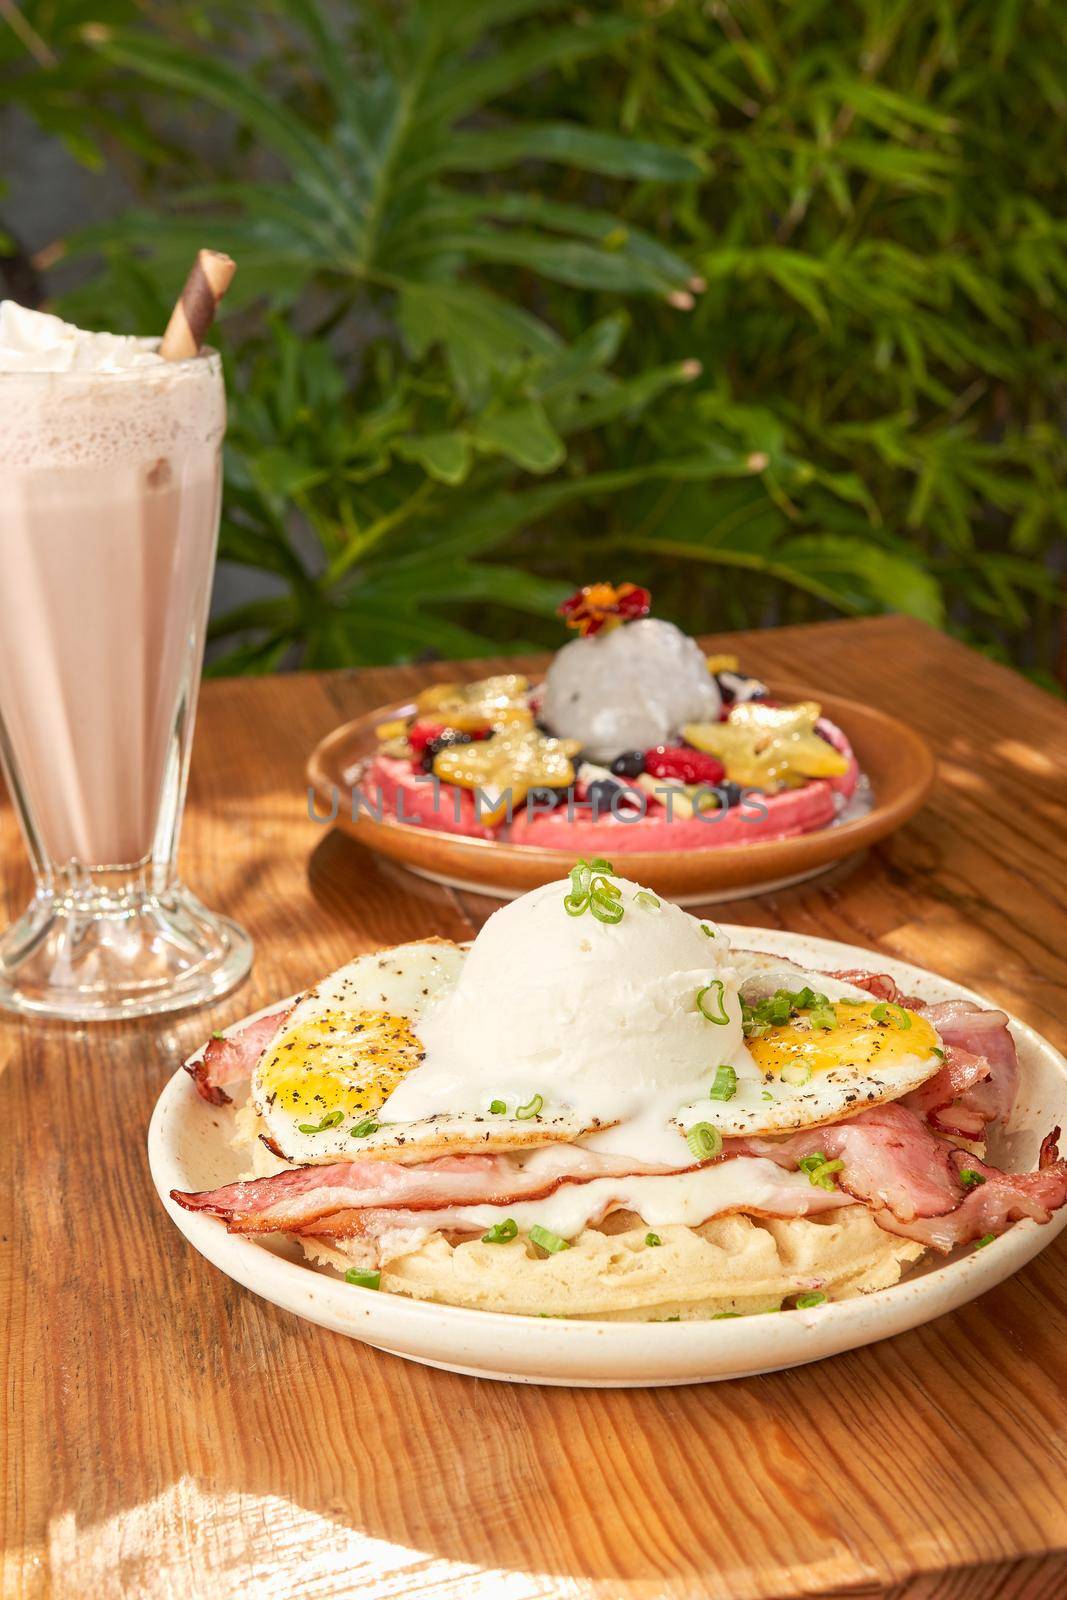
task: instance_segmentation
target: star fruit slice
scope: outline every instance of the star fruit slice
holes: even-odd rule
[[[813,731],[822,709],[813,701],[773,707],[762,702],[749,702],[733,707],[726,722],[691,724],[683,728],[683,736],[694,748],[717,757],[725,765],[727,778],[744,786],[768,788],[796,787],[811,778],[839,776],[848,770],[848,758]]]
[[[563,788],[574,782],[575,773],[571,758],[579,753],[580,743],[573,740],[559,740],[543,735],[537,728],[507,727],[487,740],[469,744],[449,746],[439,751],[434,760],[433,770],[436,777],[460,787],[481,792],[481,820],[492,827],[507,816],[509,801],[513,813],[532,788]]]
[[[475,732],[487,726],[500,727],[514,724],[529,727],[533,725],[533,716],[526,701],[529,685],[527,678],[518,674],[504,674],[467,684],[447,683],[434,685],[418,694],[415,703],[419,714],[441,719],[448,726],[464,732]]]

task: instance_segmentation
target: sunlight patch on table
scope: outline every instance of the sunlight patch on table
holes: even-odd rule
[[[155,1600],[164,1595],[204,1594],[215,1600],[316,1600],[347,1600],[358,1593],[362,1600],[399,1600],[430,1593],[438,1600],[550,1600],[577,1600],[583,1586],[565,1578],[491,1569],[411,1549],[345,1526],[346,1509],[339,1509],[335,1517],[305,1509],[278,1495],[211,1490],[186,1476],[149,1501],[125,1509],[101,1523],[79,1526],[73,1511],[54,1517],[49,1525],[48,1550],[51,1587],[55,1594],[121,1594],[124,1600]]]

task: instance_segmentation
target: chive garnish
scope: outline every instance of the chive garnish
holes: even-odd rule
[[[635,904],[647,905],[654,909],[659,909],[661,905],[661,901],[654,895],[650,892],[645,890],[640,890],[635,893],[634,898]]]
[[[653,1232],[649,1232],[646,1236],[645,1241],[647,1247],[656,1247],[662,1245],[662,1241],[660,1237]]]
[[[829,1191],[836,1187],[834,1174],[844,1169],[843,1159],[828,1161],[823,1152],[814,1152],[798,1161],[798,1169],[806,1173],[811,1184]]]
[[[352,1285],[374,1290],[380,1289],[381,1271],[365,1271],[357,1269],[349,1269],[345,1274],[345,1281]]]
[[[298,1131],[304,1134],[316,1134],[327,1130],[338,1125],[343,1119],[344,1113],[340,1109],[327,1113],[318,1125],[304,1124],[298,1125]]]
[[[741,1005],[743,1030],[747,1038],[760,1037],[771,1028],[788,1024],[794,1015],[805,1013],[811,1027],[831,1031],[836,1025],[836,1014],[833,1005],[827,997],[806,986],[797,992],[781,990],[753,1005],[742,999]]]
[[[824,1292],[809,1292],[798,1296],[795,1303],[798,1309],[808,1309],[816,1307],[826,1302],[827,1297]]]
[[[514,1219],[509,1218],[493,1225],[486,1234],[482,1236],[482,1242],[491,1243],[506,1242],[515,1238],[518,1231],[517,1224]]]
[[[535,1093],[529,1102],[516,1108],[515,1115],[516,1119],[525,1120],[537,1116],[543,1108],[544,1101],[541,1094]]]
[[[506,1104],[503,1100],[495,1099],[490,1103],[489,1112],[494,1115],[501,1115],[506,1113]]]
[[[355,1138],[360,1138],[367,1137],[378,1130],[379,1124],[372,1119],[366,1119],[349,1130],[349,1136]]]
[[[722,1135],[717,1128],[706,1122],[700,1122],[693,1125],[686,1133],[686,1142],[692,1154],[699,1160],[709,1160],[719,1155],[723,1145]]]
[[[735,1095],[737,1088],[737,1077],[735,1069],[728,1065],[723,1064],[717,1068],[716,1075],[709,1091],[709,1097],[714,1100],[721,1101],[728,1101]]]
[[[725,985],[723,980],[717,978],[699,990],[696,997],[697,1008],[706,1019],[717,1025],[725,1025],[730,1021],[725,1004]],[[704,998],[709,994],[713,995],[711,1001],[706,1003]]]
[[[910,1014],[901,1006],[890,1003],[880,1003],[871,1008],[871,1017],[875,1022],[884,1023],[892,1020],[899,1031],[905,1031],[911,1028],[912,1022]]]
[[[595,858],[591,861],[580,860],[570,872],[570,889],[564,899],[565,910],[572,916],[579,916],[588,908],[599,921],[611,924],[620,922],[624,913],[620,888],[609,880],[614,871],[612,865],[603,858]]]
[[[992,1233],[988,1233],[982,1238],[977,1241],[975,1247],[976,1249],[985,1247],[993,1242],[996,1236]]]
[[[532,1242],[549,1253],[556,1253],[569,1248],[569,1242],[558,1235],[544,1228],[540,1225],[536,1224],[530,1228],[529,1235]]]
[[[985,1176],[974,1169],[966,1168],[960,1170],[958,1175],[960,1183],[964,1186],[969,1188],[983,1184],[987,1181]]]

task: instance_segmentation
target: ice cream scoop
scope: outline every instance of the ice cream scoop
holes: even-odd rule
[[[650,617],[570,642],[557,653],[546,675],[541,718],[555,736],[578,740],[589,759],[606,763],[624,751],[648,749],[676,738],[685,723],[715,721],[721,709],[721,695],[699,646],[672,623]]]
[[[576,907],[572,880],[553,882],[496,911],[479,934],[453,990],[423,1017],[418,1031],[427,1056],[420,1066],[409,1072],[381,1109],[381,1121],[412,1121],[441,1114],[482,1114],[495,1105],[500,1117],[551,1115],[564,1108],[587,1114],[589,1125],[616,1123],[587,1141],[593,1148],[648,1153],[650,1159],[687,1159],[682,1136],[668,1119],[682,1105],[707,1091],[718,1064],[731,1059],[742,1045],[741,1013],[727,940],[717,929],[627,880],[610,878],[612,916],[595,897]]]

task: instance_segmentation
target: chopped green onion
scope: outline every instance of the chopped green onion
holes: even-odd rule
[[[892,1020],[899,1031],[906,1031],[912,1027],[912,1019],[908,1012],[901,1006],[890,1003],[881,1003],[874,1006],[871,1011],[871,1016],[874,1021],[882,1023]]]
[[[723,979],[715,979],[698,991],[696,998],[697,1007],[706,1019],[718,1025],[725,1025],[730,1021],[725,1004],[725,985]],[[704,998],[710,993],[714,995],[710,1003],[706,1004]]]
[[[621,901],[621,890],[603,874],[613,874],[612,865],[601,857],[588,862],[581,859],[570,872],[571,887],[564,899],[565,909],[569,915],[579,916],[588,908],[598,920],[611,924],[620,922],[625,911]]]
[[[646,1236],[645,1241],[647,1247],[656,1247],[662,1245],[662,1241],[660,1237],[653,1232],[649,1232]]]
[[[837,1020],[834,1007],[827,997],[806,986],[797,992],[780,990],[753,1005],[741,999],[743,1031],[747,1037],[760,1037],[770,1028],[787,1024],[795,1013],[806,1012],[811,1026],[827,1030],[834,1029]]]
[[[801,1159],[797,1167],[806,1173],[811,1184],[831,1192],[837,1186],[833,1175],[844,1169],[844,1164],[842,1159],[827,1161],[820,1151]]]
[[[366,1119],[349,1130],[349,1136],[355,1138],[361,1138],[366,1137],[378,1130],[379,1124],[372,1119]]]
[[[717,937],[716,931],[706,924],[701,924],[701,931],[706,937],[713,938]],[[736,1313],[726,1313],[723,1315],[736,1315]]]
[[[529,1235],[531,1242],[550,1253],[556,1253],[569,1248],[569,1242],[558,1235],[544,1228],[540,1225],[536,1224],[530,1228]]]
[[[712,1320],[718,1320],[738,1318],[741,1314],[735,1311],[724,1311],[719,1313],[713,1314]]]
[[[661,901],[649,891],[639,890],[634,896],[635,904],[647,905],[654,909],[659,909],[661,905]]]
[[[811,1027],[829,1031],[834,1029],[837,1024],[836,1012],[832,1003],[827,1000],[825,996],[815,995],[816,1003],[808,1008],[808,1016]]]
[[[211,1039],[225,1039],[225,1034],[219,1030],[213,1030],[211,1034]]]
[[[799,1160],[798,1165],[799,1170],[809,1174],[825,1164],[827,1158],[823,1152],[813,1152]]]
[[[766,1101],[771,1101],[775,1098],[772,1092],[768,1090],[764,1090],[761,1094],[761,1098]]]
[[[780,1076],[782,1081],[793,1086],[798,1086],[808,1083],[812,1078],[813,1070],[810,1064],[802,1062],[789,1062],[781,1069]]]
[[[717,1068],[716,1075],[709,1092],[709,1097],[714,1100],[721,1101],[727,1101],[733,1098],[737,1089],[737,1075],[735,1070],[732,1066],[723,1064]]]
[[[482,1238],[482,1242],[491,1243],[506,1242],[515,1238],[518,1231],[517,1224],[513,1218],[507,1218],[501,1222],[494,1224]]]
[[[990,1232],[977,1241],[975,1247],[976,1249],[985,1247],[993,1242],[996,1236]]]
[[[827,1298],[824,1292],[809,1292],[798,1296],[795,1303],[798,1309],[810,1309],[825,1303]]]
[[[372,1290],[376,1290],[380,1287],[381,1271],[365,1271],[357,1269],[349,1269],[345,1274],[345,1281],[349,1284]]]
[[[620,901],[604,896],[600,891],[594,890],[590,898],[590,910],[595,918],[606,924],[617,924],[622,920],[625,908]]]
[[[298,1125],[298,1131],[304,1134],[316,1134],[336,1126],[343,1120],[344,1113],[339,1109],[326,1114],[318,1125],[304,1124]]]
[[[969,1188],[984,1184],[987,1181],[984,1175],[974,1169],[965,1168],[960,1170],[958,1177],[962,1185]]]
[[[515,1115],[517,1119],[524,1120],[536,1117],[542,1109],[544,1102],[541,1094],[535,1093],[529,1102],[516,1108]]]
[[[500,1115],[505,1114],[507,1109],[506,1104],[503,1100],[495,1099],[490,1103],[489,1110],[492,1115]]]
[[[722,1136],[718,1129],[706,1122],[700,1122],[692,1126],[686,1133],[686,1141],[691,1153],[700,1161],[712,1159],[720,1154],[723,1144]]]
[[[946,1057],[946,1054],[944,1050],[938,1047],[934,1047],[932,1053],[940,1060],[944,1061]]]

